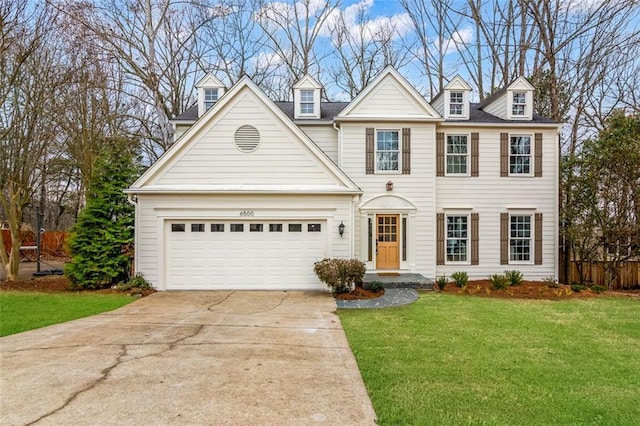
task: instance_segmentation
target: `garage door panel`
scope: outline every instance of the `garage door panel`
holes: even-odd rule
[[[166,272],[168,289],[324,289],[313,272],[313,263],[326,256],[326,221],[319,220],[281,221],[223,221],[219,220],[205,221],[184,221],[167,222],[166,233]],[[251,224],[262,225],[262,232],[251,232]],[[184,227],[177,225],[176,230],[184,228],[184,232],[172,232],[172,224],[184,224]],[[309,224],[313,224],[312,229],[317,229],[320,225],[320,232],[309,232]],[[293,224],[293,229],[301,229],[301,232],[290,232],[289,224]],[[242,225],[243,232],[231,232],[232,227],[238,229]],[[253,230],[260,230],[259,226],[253,225]],[[192,232],[195,230],[204,230],[204,232]],[[272,232],[281,229],[283,232]]]

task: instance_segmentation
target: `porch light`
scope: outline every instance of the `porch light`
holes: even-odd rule
[[[386,190],[389,191],[393,191],[393,182],[389,180],[386,184]]]
[[[341,238],[342,238],[343,234],[344,234],[345,226],[342,220],[341,223],[338,227],[338,231]]]

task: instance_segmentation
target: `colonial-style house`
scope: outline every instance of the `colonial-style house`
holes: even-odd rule
[[[159,289],[324,289],[312,271],[314,262],[326,257],[358,258],[366,262],[368,272],[419,273],[430,279],[464,270],[472,278],[480,278],[509,269],[519,269],[527,279],[557,276],[558,170],[558,136],[560,124],[533,114],[534,87],[521,77],[480,104],[470,103],[472,88],[458,75],[430,103],[393,68],[387,68],[350,103],[322,102],[322,87],[312,76],[306,76],[293,87],[293,102],[273,102],[247,77],[227,90],[212,74],[197,82],[198,103],[174,120],[177,140],[174,145],[127,190],[136,205],[135,268]]]

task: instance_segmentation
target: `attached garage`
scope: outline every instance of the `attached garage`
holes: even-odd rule
[[[325,289],[313,272],[313,263],[327,256],[328,236],[326,220],[176,220],[166,221],[165,230],[166,288],[170,290],[207,290],[240,289],[246,290]]]

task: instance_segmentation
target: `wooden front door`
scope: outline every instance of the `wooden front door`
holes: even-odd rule
[[[377,247],[376,264],[376,269],[399,269],[399,215],[377,215],[377,224],[376,243]]]

